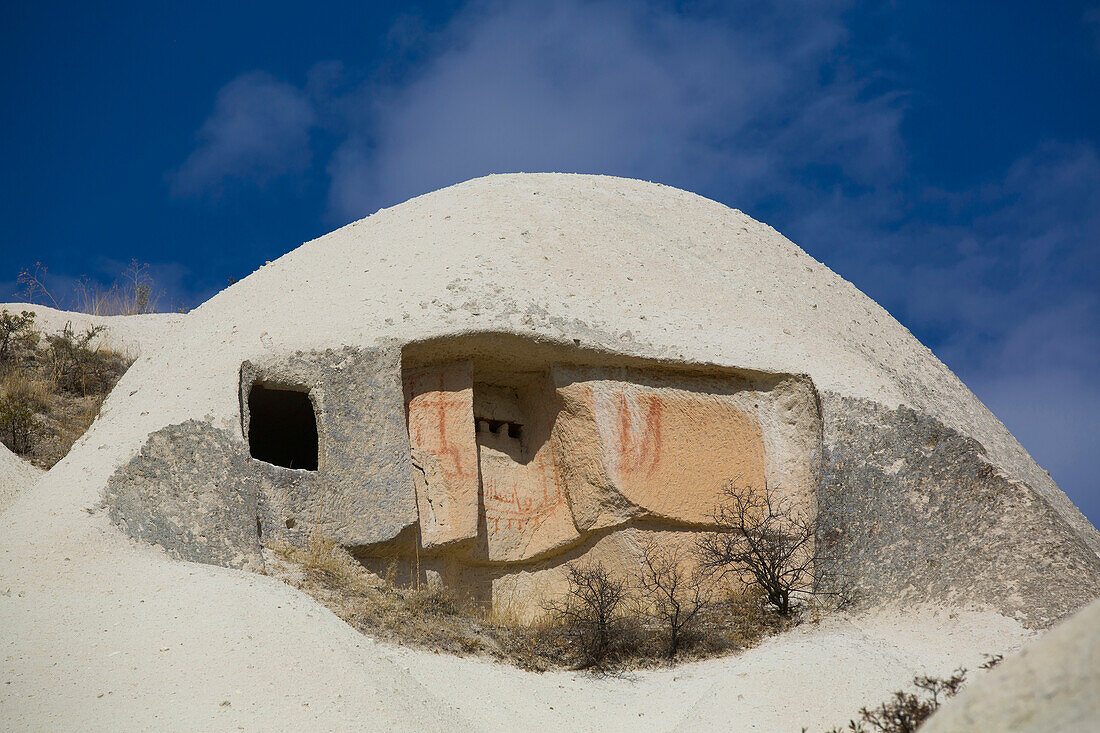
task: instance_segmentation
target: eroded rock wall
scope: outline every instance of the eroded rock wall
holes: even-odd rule
[[[473,413],[472,362],[459,362],[442,367],[411,370],[404,375],[404,398],[419,519],[420,541],[427,550],[476,539],[478,523],[479,470]]]
[[[140,454],[111,478],[105,500],[112,518],[134,537],[161,545],[181,559],[259,570],[265,539],[302,544],[319,535],[333,538],[381,575],[396,561],[406,581],[436,579],[482,602],[537,610],[543,597],[562,591],[562,565],[581,558],[600,561],[627,576],[635,575],[646,540],[689,546],[712,525],[711,514],[726,484],[761,491],[767,481],[812,513],[820,431],[816,394],[806,378],[720,373],[682,373],[663,365],[593,366],[558,360],[519,364],[471,358],[436,364],[402,364],[395,350],[306,352],[243,363],[240,375],[241,432],[232,434],[199,420],[167,428],[152,435]],[[254,385],[306,394],[315,411],[318,458],[315,471],[281,467],[250,456],[250,391]],[[279,419],[277,411],[255,419]]]
[[[246,450],[226,432],[205,422],[190,421],[154,432],[137,455],[109,479],[103,499],[111,519],[133,537],[162,547],[178,559],[257,571],[263,568],[260,540],[261,503],[266,495],[304,491],[300,484],[312,482],[308,472],[284,470],[248,458]]]
[[[414,533],[353,551],[370,568],[381,573],[397,562],[405,579],[437,580],[487,602],[539,606],[531,594],[561,588],[561,565],[579,558],[600,559],[631,577],[639,571],[642,537],[693,545],[698,533],[714,529],[713,512],[728,484],[747,491],[771,490],[793,501],[805,514],[814,514],[821,434],[817,395],[808,379],[799,376],[750,374],[720,369],[686,371],[659,364],[599,365],[576,363],[568,352],[541,359],[510,358],[507,349],[497,349],[490,358],[475,348],[437,363],[405,363],[405,401],[419,516],[419,544]]]
[[[863,603],[940,601],[960,605],[988,605],[1029,625],[1044,627],[1078,609],[1100,594],[1100,560],[1043,499],[1024,483],[1006,478],[992,466],[980,444],[909,408],[889,409],[875,403],[826,392],[822,396],[826,452],[819,501],[819,543],[836,573],[854,582]]]
[[[241,367],[241,433],[238,437],[239,450],[248,451],[245,439],[249,431],[247,390],[255,381],[273,387],[288,387],[308,391],[316,416],[319,447],[317,481],[309,483],[309,491],[274,491],[266,497],[264,521],[274,529],[291,524],[300,530],[315,529],[346,545],[362,545],[389,540],[418,521],[415,495],[410,482],[411,466],[400,375],[400,350],[396,348],[363,349],[349,348],[319,352],[304,352],[247,361]]]
[[[1100,595],[1100,560],[1033,489],[994,470],[980,445],[924,415],[816,390],[807,377],[700,367],[691,369],[638,360],[623,363],[561,348],[524,351],[514,341],[446,342],[434,350],[385,348],[300,353],[245,362],[241,369],[241,430],[234,434],[197,421],[163,428],[109,481],[104,499],[112,518],[132,536],[161,545],[181,559],[258,570],[265,537],[298,544],[320,534],[334,539],[381,574],[394,562],[406,581],[435,579],[492,605],[531,608],[563,586],[562,565],[578,559],[599,559],[628,576],[636,574],[642,545],[649,539],[688,546],[712,526],[711,513],[727,483],[758,492],[766,485],[818,520],[825,574],[854,585],[863,604],[937,601],[994,607],[1033,626],[1046,626]],[[248,389],[254,384],[306,391],[315,410],[319,453],[316,471],[282,468],[249,457]]]

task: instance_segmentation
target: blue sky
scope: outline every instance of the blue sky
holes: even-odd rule
[[[488,172],[547,170],[604,173],[649,179],[698,192],[768,222],[884,305],[938,355],[987,403],[1094,522],[1100,525],[1100,286],[1100,3],[631,2],[264,3],[155,3],[65,4],[8,0],[0,5],[0,82],[2,86],[0,288],[14,298],[18,272],[41,261],[61,294],[80,276],[109,281],[131,258],[150,263],[172,302],[191,306],[312,237],[415,195]]]

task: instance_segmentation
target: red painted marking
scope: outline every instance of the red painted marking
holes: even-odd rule
[[[473,474],[464,458],[472,459],[472,447],[465,448],[452,442],[447,429],[447,415],[467,411],[467,401],[446,390],[445,373],[441,370],[432,374],[416,375],[409,380],[410,391],[413,395],[410,400],[409,411],[410,438],[415,446],[440,457],[445,479],[449,485],[468,479]],[[430,375],[437,384],[429,385],[425,383]],[[438,440],[438,445],[431,445],[433,437]]]
[[[505,522],[504,529],[522,531],[530,524],[540,527],[548,516],[564,503],[565,499],[560,487],[556,463],[551,452],[548,467],[546,454],[542,454],[526,473],[527,482],[521,477],[502,478],[498,477],[483,477],[484,492],[483,497],[488,527],[492,521],[491,530],[494,534],[500,530],[501,521]],[[541,487],[540,494],[521,496],[520,489],[525,487],[537,490]]]
[[[616,440],[619,462],[623,469],[633,472],[644,472],[648,475],[652,475],[660,464],[662,448],[663,407],[660,396],[652,394],[641,395],[638,399],[643,412],[642,428],[639,435],[633,428],[633,412],[627,398],[626,389],[618,392],[617,436]]]
[[[663,406],[661,400],[657,395],[646,395],[644,399],[647,403],[646,417],[645,440],[649,454],[648,469],[647,474],[652,475],[660,464],[663,445],[662,446]]]

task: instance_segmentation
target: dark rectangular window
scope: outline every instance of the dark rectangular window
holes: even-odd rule
[[[253,384],[248,395],[249,418],[248,437],[251,457],[276,465],[295,469],[318,470],[318,437],[315,412],[307,392],[265,387],[260,384]]]

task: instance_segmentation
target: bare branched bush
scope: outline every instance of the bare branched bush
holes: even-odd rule
[[[737,573],[746,584],[758,586],[764,593],[767,600],[781,616],[788,616],[793,608],[793,595],[814,593],[814,567],[817,560],[814,549],[815,526],[813,521],[797,510],[789,500],[779,497],[767,483],[761,492],[731,482],[724,487],[721,499],[713,514],[713,522],[722,529],[718,532],[705,534],[698,543],[700,565],[713,574]]]
[[[652,545],[644,554],[646,569],[632,575],[645,575],[646,594],[600,565],[579,563],[563,568],[566,582],[560,596],[548,603],[527,598],[526,593],[491,600],[444,584],[442,576],[427,575],[427,582],[418,582],[420,564],[413,554],[362,555],[341,546],[335,539],[316,530],[304,535],[264,536],[266,571],[308,592],[350,624],[369,634],[438,651],[485,653],[532,670],[575,668],[619,669],[665,664],[678,648],[677,659],[710,657],[749,647],[789,626],[792,621],[764,611],[759,588],[744,589],[739,582],[695,589],[702,576],[694,572],[688,544],[670,552]]]
[[[0,313],[0,364],[7,364],[15,351],[20,348],[32,348],[38,343],[39,335],[34,328],[35,313],[23,310],[19,316],[4,310]]]
[[[623,640],[625,629],[624,615],[628,599],[626,582],[615,577],[600,562],[582,565],[575,563],[566,566],[567,592],[563,599],[547,602],[545,609],[571,644],[582,667],[601,667],[612,658]]]
[[[896,691],[890,700],[872,709],[861,708],[858,720],[851,720],[845,729],[849,733],[914,733],[948,699],[955,696],[965,684],[967,669],[958,669],[950,677],[944,678],[920,676],[914,678],[913,683],[918,692]],[[829,733],[843,733],[841,728],[833,728]]]
[[[44,304],[61,310],[70,309],[99,316],[136,315],[158,312],[162,292],[156,285],[149,264],[134,260],[108,285],[104,285],[85,277],[78,280],[74,286],[71,298],[59,293],[56,297],[47,285],[48,269],[40,263],[21,272],[18,279],[21,295],[27,302]]]
[[[697,567],[689,567],[689,560],[677,545],[661,545],[651,539],[643,543],[641,555],[642,564],[638,580],[638,588],[644,601],[644,612],[652,617],[664,637],[666,654],[670,659],[675,657],[681,646],[686,634],[709,604],[712,586],[703,571]]]
[[[89,327],[83,334],[75,335],[70,322],[59,334],[47,336],[48,354],[55,382],[60,389],[85,396],[91,393],[106,393],[125,369],[126,364],[118,355],[101,347],[95,340],[106,328],[102,326]]]
[[[22,270],[18,276],[17,281],[20,287],[20,295],[27,303],[40,303],[44,305],[49,305],[59,310],[63,309],[51,291],[46,287],[45,282],[47,278],[48,270],[41,262],[37,262],[33,269]]]

